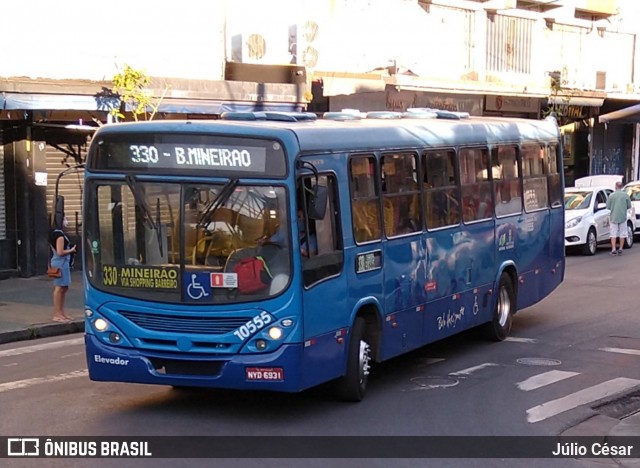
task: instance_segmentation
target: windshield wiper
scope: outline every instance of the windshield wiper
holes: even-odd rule
[[[206,205],[196,225],[197,228],[201,228],[207,226],[211,221],[216,211],[227,201],[234,191],[238,184],[239,180],[237,179],[230,179],[223,187],[215,199]]]
[[[156,236],[160,255],[163,256],[161,224],[160,200],[157,197],[156,210],[156,216],[154,221],[150,210],[146,203],[144,196],[140,190],[136,177],[132,174],[126,174],[125,179],[134,197],[136,205],[139,207],[143,220],[148,227],[156,232]]]
[[[156,235],[160,256],[164,256],[162,242],[162,233],[161,228],[162,226],[161,221],[161,217],[160,200],[158,196],[156,206],[156,219],[155,217]]]
[[[152,217],[149,207],[147,205],[143,195],[140,190],[137,184],[137,180],[135,176],[131,174],[127,174],[125,178],[127,183],[134,197],[136,205],[139,207],[144,221],[150,229],[158,230],[156,223]]]

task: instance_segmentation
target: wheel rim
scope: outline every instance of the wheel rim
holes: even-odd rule
[[[370,366],[370,346],[363,340],[360,341],[359,358],[359,381],[361,386],[364,385],[367,380],[369,374]]]
[[[627,246],[632,246],[634,241],[633,238],[633,231],[631,227],[632,226],[627,225],[627,238],[626,243],[627,241]]]
[[[500,327],[505,327],[509,317],[511,308],[511,303],[508,291],[505,287],[501,287],[497,305],[498,321]]]
[[[593,232],[594,231],[590,231],[588,237],[588,239],[589,251],[593,253],[596,251],[597,246],[596,242],[596,238]]]

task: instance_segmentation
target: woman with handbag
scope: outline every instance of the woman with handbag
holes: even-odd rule
[[[71,246],[70,241],[62,229],[53,228],[50,233],[49,240],[50,248],[52,252],[51,267],[60,269],[60,276],[54,278],[53,304],[54,308],[52,320],[55,322],[69,322],[73,318],[65,314],[64,309],[65,297],[71,282],[70,271],[70,261],[72,256],[76,251],[76,246]],[[62,226],[66,228],[68,225],[68,219],[64,216],[62,222]]]

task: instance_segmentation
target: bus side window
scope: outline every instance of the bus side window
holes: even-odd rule
[[[545,146],[537,144],[526,144],[521,147],[521,156],[523,168],[523,183],[524,201],[525,209],[527,212],[548,207],[548,196],[547,177],[545,173]]]
[[[416,232],[421,228],[419,206],[419,195],[416,171],[417,164],[415,154],[411,153],[405,154],[385,154],[382,158],[382,167],[383,215],[385,234],[389,237]]]
[[[558,170],[558,163],[557,159],[559,146],[556,144],[552,144],[545,148],[546,172],[548,179],[548,187],[549,193],[548,198],[550,206],[554,208],[558,208],[563,206],[563,195],[561,175]]]
[[[424,204],[426,223],[427,228],[431,229],[459,224],[461,217],[459,197],[459,188],[456,175],[455,153],[451,150],[427,151],[423,156],[423,180],[425,185]]]
[[[494,185],[495,203],[495,212],[496,216],[501,216],[515,214],[520,214],[522,211],[522,195],[520,181],[520,174],[517,157],[516,148],[513,146],[503,146],[499,147],[494,147],[492,151],[492,173]]]
[[[459,153],[462,199],[463,218],[464,222],[470,222],[478,220],[487,219],[493,217],[493,206],[491,190],[491,184],[489,176],[489,154],[487,148],[462,148]]]
[[[324,218],[312,220],[306,216],[307,211],[305,207],[309,200],[307,196],[310,192],[306,189],[315,184],[315,177],[306,177],[301,180],[297,196],[299,221],[298,222],[298,234],[301,251],[303,279],[304,285],[308,287],[325,278],[339,274],[342,270],[343,264],[343,249],[341,228],[339,222],[339,216],[337,192],[337,183],[335,177],[331,175],[319,175],[318,184],[328,187],[328,197]]]
[[[350,182],[352,219],[354,239],[358,243],[366,242],[374,240],[379,240],[381,236],[380,221],[380,208],[378,199],[377,186],[375,182],[376,172],[375,160],[373,156],[359,156],[351,159],[350,164]]]

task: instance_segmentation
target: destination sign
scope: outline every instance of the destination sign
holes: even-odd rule
[[[198,134],[170,134],[162,132],[149,132],[140,134],[120,133],[111,133],[93,141],[88,154],[88,166],[93,170],[122,171],[137,171],[146,173],[179,174],[199,174],[205,171],[208,175],[217,174],[229,177],[248,176],[267,176],[284,177],[287,171],[285,153],[282,144],[277,140],[222,135]]]
[[[266,165],[266,148],[248,146],[240,147],[199,145],[188,145],[158,144],[156,145],[129,145],[128,156],[133,166],[171,168],[213,168],[218,169],[223,168],[235,171],[256,172],[264,172]]]
[[[374,270],[380,269],[382,265],[381,260],[381,250],[375,250],[377,251],[368,252],[356,255],[356,273],[362,273]]]
[[[178,277],[179,269],[174,267],[137,266],[103,265],[102,278],[104,286],[138,289],[153,290],[177,290],[179,286]]]

